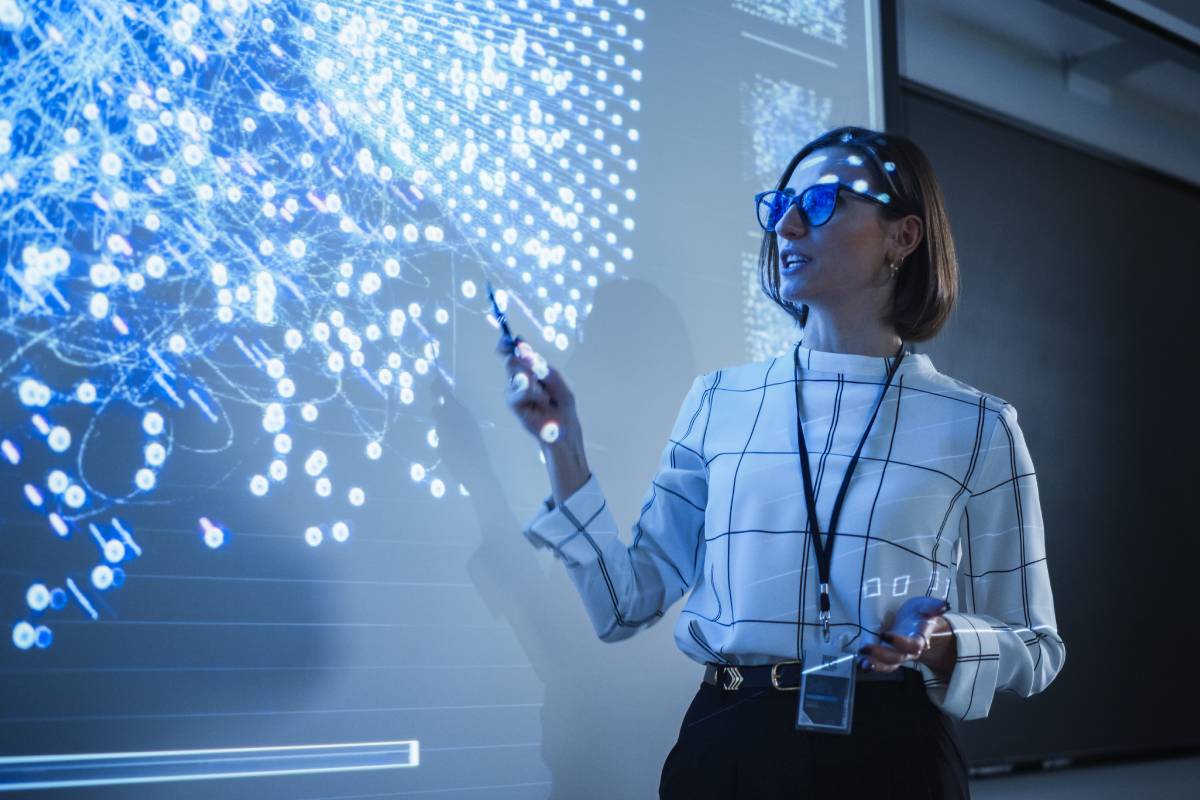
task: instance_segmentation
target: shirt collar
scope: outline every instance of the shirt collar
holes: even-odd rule
[[[802,370],[835,374],[840,373],[866,377],[885,378],[893,360],[891,356],[876,356],[816,350],[799,344],[799,362]],[[910,345],[906,345],[906,353],[897,374],[918,371],[933,371],[932,360],[926,354],[910,352]]]

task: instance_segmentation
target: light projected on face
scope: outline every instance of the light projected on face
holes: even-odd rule
[[[295,530],[296,540],[316,549],[348,543],[373,495],[364,474],[386,457],[408,465],[405,490],[436,500],[468,490],[440,472],[437,431],[416,419],[428,383],[438,374],[451,384],[455,326],[485,322],[477,286],[486,279],[503,286],[549,347],[568,349],[600,279],[630,260],[637,141],[639,26],[645,15],[622,0],[605,3],[322,3],[237,0],[147,3],[0,0],[0,252],[3,256],[0,331],[0,488],[17,524],[39,527],[61,541],[64,578],[30,575],[12,642],[21,649],[50,646],[48,615],[73,603],[94,619],[107,607],[92,600],[120,585],[140,554],[139,508],[172,503],[182,474],[200,508],[184,520],[204,549],[227,548],[236,537],[217,504],[202,506],[205,487],[264,505],[303,496],[310,519]]]

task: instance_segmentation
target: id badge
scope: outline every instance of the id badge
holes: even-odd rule
[[[841,651],[839,637],[831,637],[827,642],[819,631],[806,651],[799,691],[796,729],[849,735],[851,731],[856,679],[856,655]]]

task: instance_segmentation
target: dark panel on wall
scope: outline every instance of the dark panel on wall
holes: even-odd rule
[[[960,303],[949,325],[923,348],[941,371],[1007,400],[1017,408],[1037,472],[1059,628],[1068,649],[1064,668],[1045,693],[1026,699],[1000,694],[987,720],[959,724],[972,764],[1067,755],[1131,754],[1200,743],[1194,718],[1196,694],[1191,686],[1189,648],[1176,646],[1193,629],[1196,537],[1190,517],[1194,500],[1188,454],[1194,451],[1192,374],[1197,368],[1194,328],[1198,261],[1194,238],[1200,207],[1200,191],[1176,180],[1081,150],[905,83],[902,94],[907,134],[927,153],[943,186],[963,277]]]

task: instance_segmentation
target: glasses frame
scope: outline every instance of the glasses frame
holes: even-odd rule
[[[890,206],[891,202],[882,200],[868,193],[855,190],[852,185],[841,182],[826,182],[811,185],[798,194],[792,189],[788,188],[764,191],[755,195],[755,217],[762,229],[769,232],[774,231],[774,226],[766,227],[759,218],[758,209],[765,197],[775,194],[786,194],[789,198],[779,217],[780,221],[794,205],[810,227],[819,227],[827,223],[833,218],[842,189],[846,190],[856,197],[868,200],[882,206]],[[818,223],[811,220],[802,203],[805,196],[815,190],[828,190],[830,186],[834,188],[834,199],[831,212],[826,219]]]
[[[846,188],[854,195],[885,206],[891,207],[903,213],[921,213],[912,202],[901,196],[892,174],[894,166],[889,170],[882,160],[877,149],[887,147],[886,136],[873,135],[863,136],[861,131],[856,130],[842,134],[837,142],[830,142],[829,144],[849,147],[866,154],[887,182],[889,189],[889,201],[882,201],[872,195],[856,191],[851,185],[838,182],[839,192],[834,201],[834,209],[840,196],[840,188]],[[808,218],[798,200],[804,193],[815,187],[833,184],[813,184],[791,200],[781,216],[785,215],[792,205],[796,205],[807,223]],[[755,210],[756,222],[758,217],[758,208],[762,197],[773,191],[787,191],[785,188],[758,193],[755,197]],[[761,228],[769,233],[774,233],[774,228],[766,228],[759,222]],[[833,217],[832,211],[829,220]],[[825,224],[828,220],[819,224]]]

